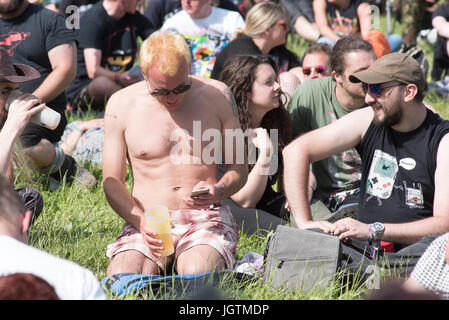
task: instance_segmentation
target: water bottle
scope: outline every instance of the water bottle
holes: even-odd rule
[[[45,108],[36,114],[31,117],[30,122],[40,125],[52,130],[56,129],[61,119],[61,115],[57,112],[47,106]],[[20,90],[12,90],[9,95],[5,105],[5,111],[8,111],[10,104],[19,96],[23,94]]]

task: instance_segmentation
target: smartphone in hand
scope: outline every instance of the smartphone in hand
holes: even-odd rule
[[[193,190],[191,194],[191,197],[198,197],[200,195],[209,193],[209,188],[205,188],[203,189]]]

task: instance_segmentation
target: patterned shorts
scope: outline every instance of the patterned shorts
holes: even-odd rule
[[[236,250],[237,242],[239,238],[238,227],[235,223],[228,206],[223,206],[218,209],[202,210],[192,210],[188,209],[174,210],[170,210],[170,215],[172,226],[172,235],[175,251],[175,253],[169,257],[168,261],[172,261],[181,253],[192,247],[199,245],[208,245],[216,249],[223,257],[227,267],[231,269],[235,262],[234,257]],[[154,262],[161,268],[163,268],[162,262],[153,254],[144,241],[142,235],[133,227],[130,224],[126,223],[116,241],[106,247],[106,255],[110,260],[114,255],[127,250],[136,250],[141,253]]]

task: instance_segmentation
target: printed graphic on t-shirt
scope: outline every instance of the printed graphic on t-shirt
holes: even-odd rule
[[[130,27],[126,27],[116,31],[108,36],[108,43],[106,51],[105,49],[104,66],[105,68],[114,72],[123,72],[130,68],[134,62],[136,51]]]
[[[396,158],[380,150],[375,150],[372,163],[371,165],[367,182],[367,194],[371,195],[380,199],[388,199],[391,195],[393,189],[394,183],[398,170],[398,164]]]
[[[13,56],[14,54],[14,49],[23,41],[27,38],[31,36],[31,32],[22,32],[12,31],[8,33],[0,35],[0,49],[5,51],[9,56]]]
[[[405,204],[411,208],[424,208],[424,197],[421,183],[417,183],[413,182],[411,186],[407,186],[407,182],[403,180],[402,182],[395,184],[396,177],[400,166],[405,170],[413,170],[416,166],[416,161],[411,158],[406,158],[400,159],[399,164],[396,158],[380,150],[375,150],[369,173],[366,192],[370,195],[367,199],[367,202],[374,197],[377,199],[379,207],[383,205],[381,199],[389,199],[394,189],[403,191],[405,195]]]
[[[410,207],[411,208],[424,208],[424,199],[422,189],[420,184],[418,184],[418,188],[409,188],[405,187],[406,195],[406,205]]]
[[[129,52],[125,52],[124,50],[115,50],[108,58],[107,56],[105,68],[110,70],[114,72],[123,72],[125,71],[127,66],[134,61],[134,56],[132,50],[126,50]]]
[[[216,55],[229,43],[230,39],[228,35],[213,35],[208,33],[200,35],[192,35],[182,34],[188,43],[191,49],[192,55],[191,74],[194,75],[206,77],[210,77],[214,64],[216,60]]]
[[[337,17],[332,19],[331,28],[337,35],[342,36],[348,35],[357,31],[356,25],[356,21],[353,20],[345,17],[340,17],[340,21]]]

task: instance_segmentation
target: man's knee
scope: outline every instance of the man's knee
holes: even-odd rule
[[[214,248],[208,245],[199,245],[191,248],[185,251],[179,255],[176,267],[178,274],[196,274],[208,272],[219,271],[225,268],[226,264],[224,259],[222,255]]]
[[[41,139],[38,143],[32,146],[29,146],[23,149],[24,153],[32,160],[34,166],[38,169],[45,167],[52,163],[54,159],[56,154],[54,145],[50,141],[46,139]]]
[[[119,273],[151,274],[158,274],[158,268],[157,264],[146,257],[141,253],[137,251],[133,250],[130,250],[119,253],[112,258],[110,263],[107,269],[107,274],[108,276]]]
[[[104,76],[100,76],[100,77],[93,79],[90,83],[88,87],[88,93],[94,100],[97,103],[105,101],[115,92],[122,88],[112,80]]]

